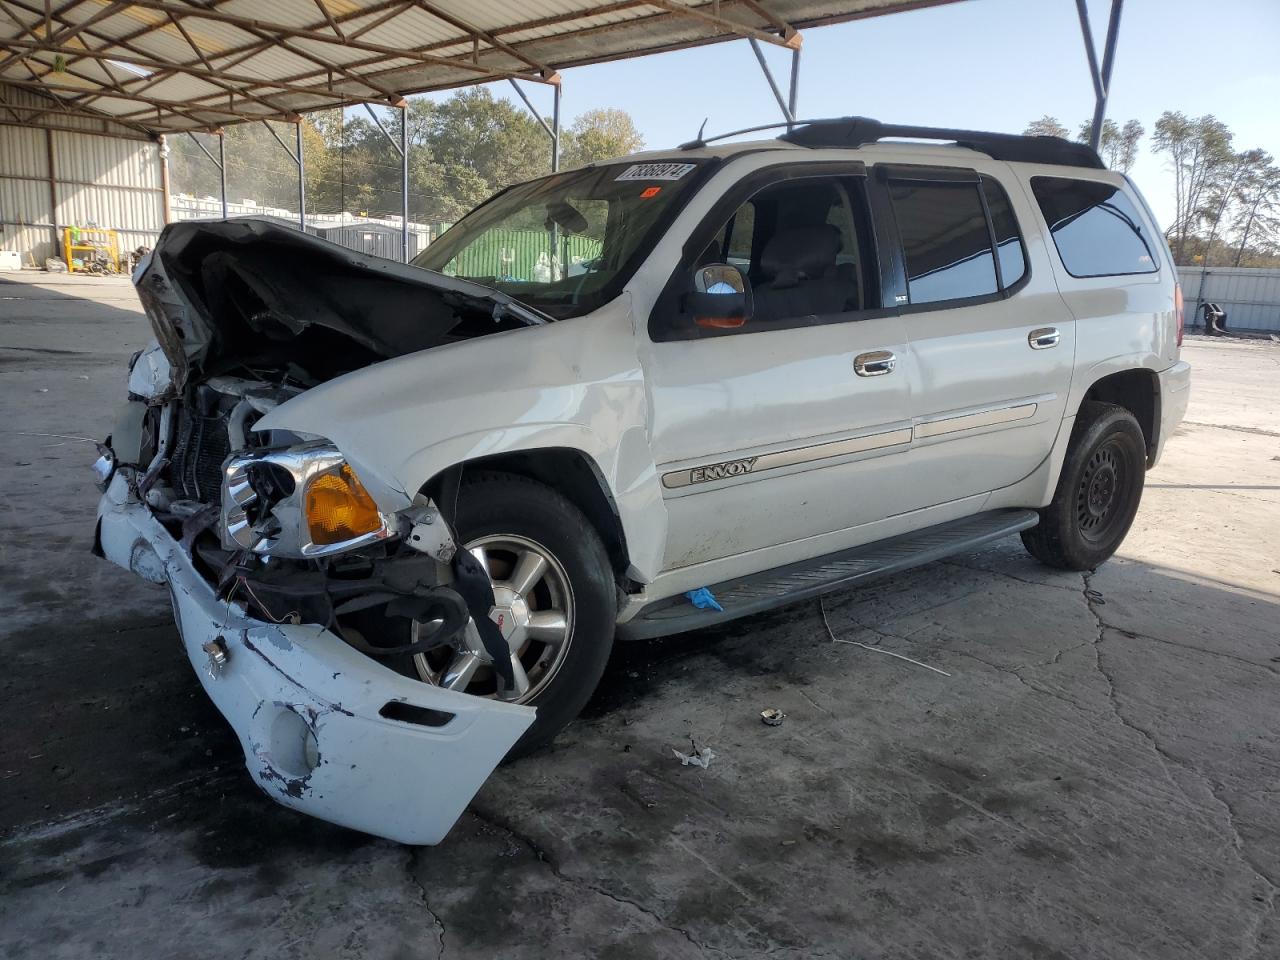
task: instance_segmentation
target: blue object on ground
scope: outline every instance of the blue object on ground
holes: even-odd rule
[[[698,589],[686,592],[685,596],[697,609],[714,610],[720,612],[724,612],[722,607],[708,588],[703,587]]]

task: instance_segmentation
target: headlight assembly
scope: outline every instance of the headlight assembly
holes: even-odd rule
[[[285,449],[234,456],[223,465],[222,528],[224,545],[229,549],[245,549],[261,554],[296,559],[324,557],[394,537],[398,530],[393,518],[380,512],[356,474],[335,447],[327,443],[313,443]]]

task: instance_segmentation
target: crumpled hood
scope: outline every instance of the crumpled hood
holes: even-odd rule
[[[237,368],[282,368],[303,381],[321,382],[367,364],[479,334],[462,328],[468,320],[488,324],[480,333],[540,324],[547,318],[497,290],[476,283],[363,254],[271,221],[247,219],[176,223],[166,227],[153,251],[136,269],[134,281],[157,338],[173,368],[176,389],[180,390],[194,373],[206,377]]]

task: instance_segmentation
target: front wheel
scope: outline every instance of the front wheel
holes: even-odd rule
[[[1053,501],[1040,511],[1040,524],[1021,534],[1025,548],[1042,563],[1062,569],[1091,570],[1110,558],[1125,537],[1136,515],[1144,486],[1146,463],[1145,436],[1130,411],[1110,403],[1088,402],[1081,406]]]
[[[585,705],[601,677],[611,649],[616,620],[616,594],[609,556],[597,532],[580,510],[554,490],[536,481],[510,474],[482,472],[464,479],[454,521],[461,548],[469,550],[490,576],[496,605],[490,614],[508,644],[515,686],[508,686],[486,662],[490,659],[473,626],[467,628],[454,644],[414,656],[411,675],[425,682],[476,695],[537,707],[536,721],[511,751],[513,757],[548,743]]]

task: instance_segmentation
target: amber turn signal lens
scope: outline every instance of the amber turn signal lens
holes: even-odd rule
[[[379,530],[382,525],[382,519],[373,500],[354,474],[349,465],[344,464],[337,472],[327,473],[313,479],[307,488],[305,500],[306,512],[311,541],[318,546],[339,543]]]

